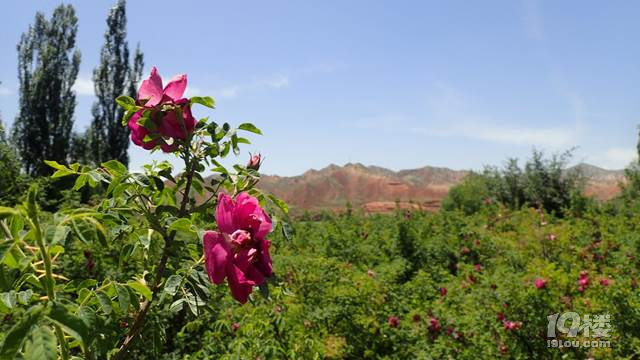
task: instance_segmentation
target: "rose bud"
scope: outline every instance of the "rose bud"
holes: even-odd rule
[[[257,171],[259,170],[262,161],[261,156],[261,154],[257,153],[259,154],[251,155],[249,161],[247,165],[247,168],[250,169]]]

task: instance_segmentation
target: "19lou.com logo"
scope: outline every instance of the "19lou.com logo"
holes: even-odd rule
[[[562,335],[557,333],[565,334],[565,339],[547,339],[547,346],[556,348],[569,347],[610,347],[609,334],[611,327],[609,314],[599,315],[594,315],[586,314],[581,317],[577,312],[566,312],[561,314],[557,313],[548,316],[547,338],[555,338]],[[575,339],[579,336],[582,340]]]

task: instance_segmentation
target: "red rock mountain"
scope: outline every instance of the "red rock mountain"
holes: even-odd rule
[[[430,210],[437,210],[450,187],[459,183],[469,172],[428,166],[422,168],[395,172],[384,168],[351,163],[344,166],[331,165],[320,170],[310,170],[299,176],[287,177],[263,175],[258,187],[265,191],[285,200],[296,213],[305,210],[342,210],[350,202],[354,208],[361,208],[368,212],[391,211],[397,207]],[[623,178],[623,171],[612,171],[585,164],[578,165],[587,180],[586,193],[599,199],[609,199],[619,192],[618,184]]]

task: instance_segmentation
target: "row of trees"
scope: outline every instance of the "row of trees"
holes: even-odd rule
[[[121,125],[122,111],[116,105],[114,99],[123,94],[135,95],[135,88],[140,79],[144,63],[143,56],[138,46],[131,57],[126,37],[126,0],[119,0],[107,16],[107,27],[100,56],[100,64],[92,71],[96,100],[92,108],[92,123],[82,134],[73,131],[76,97],[73,86],[77,78],[81,57],[75,41],[78,28],[78,20],[72,5],[60,5],[54,11],[50,19],[38,11],[34,22],[22,36],[18,44],[19,112],[9,137],[5,137],[2,130],[0,156],[19,159],[20,168],[27,174],[34,177],[50,175],[51,169],[44,164],[44,160],[54,160],[61,163],[74,162],[98,164],[110,159],[116,159],[128,166],[129,129]],[[16,150],[18,154],[10,155],[12,149]]]

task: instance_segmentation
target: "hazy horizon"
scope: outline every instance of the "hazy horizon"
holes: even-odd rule
[[[172,7],[131,1],[127,5],[129,47],[133,50],[138,42],[145,55],[145,76],[154,64],[165,80],[177,73],[188,73],[188,94],[211,95],[217,100],[217,110],[194,109],[196,116],[234,124],[250,121],[262,128],[265,137],[251,136],[253,143],[243,149],[265,154],[264,173],[292,176],[335,163],[361,162],[395,170],[418,168],[426,165],[459,169],[480,169],[484,164],[498,165],[510,157],[527,158],[534,146],[550,154],[578,146],[574,159],[608,169],[621,169],[635,157],[640,108],[636,83],[640,82],[639,54],[640,26],[635,16],[640,10],[640,3],[567,2],[534,1],[477,3],[458,1],[373,4],[365,1],[312,3],[282,2],[243,4],[182,1],[180,11],[167,11]],[[39,10],[48,16],[59,1],[46,0],[5,4],[9,16],[0,26],[3,36],[0,46],[0,113],[6,125],[14,122],[18,105],[16,44]],[[91,2],[67,1],[75,6],[79,20],[77,43],[83,57],[77,84],[76,130],[82,131],[89,123],[93,95],[91,74],[98,61],[107,13],[115,1]],[[137,168],[149,159],[144,150],[130,146],[131,168]]]

